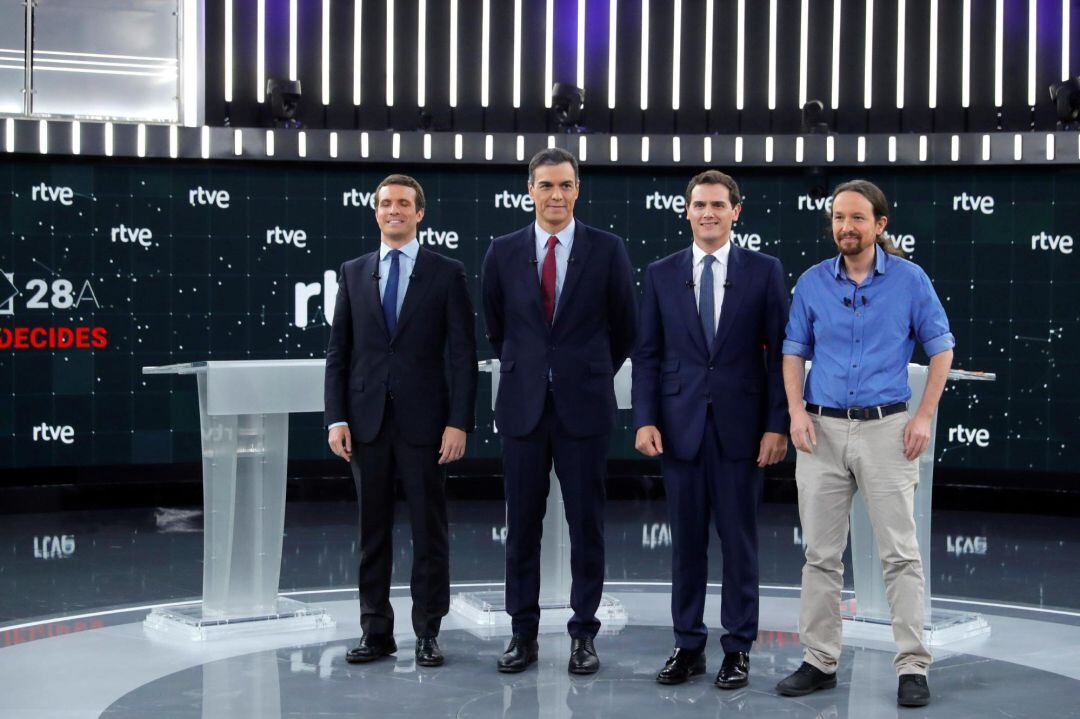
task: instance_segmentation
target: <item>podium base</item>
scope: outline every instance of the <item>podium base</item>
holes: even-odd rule
[[[503,591],[457,593],[451,600],[451,610],[475,628],[487,630],[486,634],[492,636],[505,633],[511,629],[511,619],[505,609],[505,595]],[[565,627],[573,612],[568,598],[540,597],[540,630]],[[601,623],[601,633],[615,632],[626,626],[627,620],[626,610],[617,598],[604,594],[596,614]]]
[[[323,608],[306,604],[289,598],[278,596],[276,611],[249,614],[241,613],[225,616],[218,614],[204,616],[202,603],[152,610],[143,623],[144,629],[157,635],[193,641],[203,641],[247,635],[297,631],[308,631],[335,627],[335,621]]]
[[[964,612],[940,609],[933,609],[930,622],[924,626],[924,641],[927,646],[941,646],[983,635],[989,635],[991,630],[990,625],[982,615]],[[886,642],[893,642],[891,620],[886,618],[855,616],[843,616],[843,632],[846,637]]]

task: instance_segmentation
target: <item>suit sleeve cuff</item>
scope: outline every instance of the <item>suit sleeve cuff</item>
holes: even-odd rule
[[[341,422],[336,422],[329,424],[327,428],[328,430],[341,426],[348,427],[348,423],[343,421]]]
[[[782,346],[782,353],[786,355],[795,355],[800,356],[806,359],[810,359],[812,355],[812,348],[808,345],[803,344],[790,339],[785,339]]]
[[[946,333],[928,341],[922,343],[924,350],[928,357],[931,357],[947,350],[952,349],[955,345],[955,339],[952,333]]]

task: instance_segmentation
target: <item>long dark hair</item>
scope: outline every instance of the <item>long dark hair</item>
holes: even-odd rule
[[[834,190],[832,196],[833,203],[841,192],[855,192],[861,195],[870,202],[875,220],[889,216],[889,204],[882,190],[872,182],[861,179],[854,179],[838,185]],[[895,256],[903,257],[904,253],[892,242],[891,237],[885,231],[876,236],[877,245],[884,251]]]

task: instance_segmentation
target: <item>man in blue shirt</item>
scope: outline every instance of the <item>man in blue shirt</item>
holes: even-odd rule
[[[899,677],[898,704],[923,707],[930,699],[925,676],[932,657],[923,642],[924,581],[913,513],[914,494],[918,481],[918,457],[929,444],[932,421],[951,365],[955,341],[942,306],[923,269],[895,255],[884,235],[889,206],[882,191],[870,182],[854,179],[835,188],[832,204],[832,231],[840,255],[807,269],[796,284],[783,349],[783,371],[791,421],[790,436],[797,449],[796,474],[801,522],[806,545],[801,594],[800,637],[804,647],[804,663],[776,686],[781,695],[798,696],[837,685],[835,674],[841,649],[841,619],[839,607],[850,506],[856,489],[862,491],[877,539],[898,651],[894,663]],[[931,360],[923,399],[913,415],[908,412],[907,367],[917,339]],[[805,361],[810,359],[812,366],[804,386]]]

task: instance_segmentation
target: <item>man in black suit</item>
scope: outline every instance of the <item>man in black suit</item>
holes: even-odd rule
[[[359,586],[363,635],[359,645],[347,653],[347,661],[361,664],[397,651],[393,635],[393,613],[389,597],[392,566],[391,542],[396,478],[400,480],[407,500],[413,540],[411,587],[417,664],[436,667],[444,662],[436,637],[449,607],[448,541],[444,465],[463,456],[467,433],[473,429],[475,396],[478,376],[473,312],[463,263],[419,247],[416,228],[424,215],[424,194],[419,182],[405,175],[390,175],[376,189],[376,219],[381,232],[380,249],[342,264],[326,360],[325,415],[331,451],[350,462],[360,506],[360,545]]]
[[[495,411],[496,426],[502,436],[507,522],[506,559],[506,608],[512,619],[513,637],[497,665],[500,672],[520,672],[536,661],[539,609],[541,532],[552,462],[559,479],[570,533],[572,586],[570,601],[574,613],[567,627],[572,640],[568,671],[578,674],[593,674],[600,667],[593,640],[600,626],[596,613],[601,599],[604,575],[603,507],[607,449],[615,418],[614,374],[626,359],[634,343],[636,303],[632,270],[623,239],[574,220],[573,209],[580,188],[576,158],[564,150],[552,148],[537,153],[530,162],[528,190],[535,204],[536,221],[521,230],[493,240],[483,264],[482,293],[489,338],[500,361],[500,382]]]

